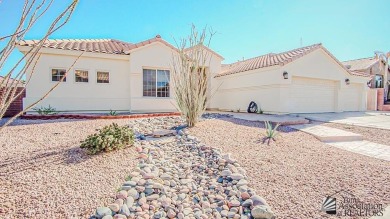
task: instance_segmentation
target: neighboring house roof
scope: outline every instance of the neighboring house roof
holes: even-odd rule
[[[374,57],[367,57],[369,58],[364,58],[346,61],[342,62],[346,67],[348,69],[355,74],[360,74],[361,76],[372,77],[374,76],[369,74],[366,70],[368,69],[379,62],[379,59],[378,59]],[[390,65],[388,70],[389,72],[390,70]]]
[[[18,87],[24,87],[24,81],[20,80],[18,81],[12,78],[9,78],[8,81],[8,85],[11,86],[11,85],[14,86],[16,85]],[[0,76],[0,85],[5,79],[5,77],[4,76]],[[5,86],[5,84],[2,84],[2,86]]]
[[[363,71],[367,69],[378,62],[379,60],[374,57],[370,57],[368,58],[364,58],[353,60],[346,61],[342,62],[349,70],[354,71]]]
[[[361,76],[365,76],[358,73],[352,72],[350,71],[325,48],[320,44],[316,44],[307,46],[284,52],[275,54],[276,53],[271,53],[264,55],[245,60],[236,62],[228,65],[222,65],[222,69],[221,73],[214,77],[219,77],[257,69],[278,65],[281,66],[285,65],[299,58],[316,50],[321,48],[339,64],[343,68],[352,75]]]
[[[129,50],[134,44],[112,39],[47,39],[43,45],[44,48],[49,48],[67,50],[71,50],[91,52],[97,53],[116,54],[125,54],[124,50],[125,51]],[[33,46],[37,44],[40,40],[22,40],[18,42],[20,46]]]

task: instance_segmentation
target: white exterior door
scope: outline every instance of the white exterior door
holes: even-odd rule
[[[307,78],[301,77],[292,77],[292,83],[290,89],[289,110],[292,113],[306,113],[329,112],[335,112],[336,92],[335,93],[336,86],[335,81],[318,79]]]

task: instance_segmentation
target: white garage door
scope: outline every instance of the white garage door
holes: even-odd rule
[[[305,113],[328,112],[335,112],[335,82],[330,80],[313,79],[309,78],[297,77],[293,77],[290,92],[289,108],[291,113]]]
[[[359,111],[360,105],[361,93],[361,89],[360,89],[358,84],[349,84],[351,85],[347,85],[341,92],[343,97],[342,101],[343,105],[343,111]]]

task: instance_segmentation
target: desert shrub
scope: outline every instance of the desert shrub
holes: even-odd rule
[[[107,114],[110,116],[117,116],[118,114],[116,111],[110,110],[111,111]]]
[[[134,137],[134,133],[130,128],[113,123],[113,124],[106,126],[101,129],[96,133],[88,136],[85,140],[81,142],[81,148],[86,148],[89,154],[96,154],[100,152],[107,152],[119,149],[128,147],[133,145]]]
[[[50,106],[50,105],[47,107],[42,107],[44,106],[38,107],[33,108],[33,110],[34,110],[40,115],[44,115],[57,114],[57,112],[55,108]]]
[[[268,140],[268,142],[267,144],[269,145],[271,140],[276,141],[275,138],[278,134],[277,129],[280,125],[281,124],[277,124],[273,127],[272,128],[272,124],[268,121],[265,122],[265,127],[266,131],[265,136],[263,139],[263,143]]]

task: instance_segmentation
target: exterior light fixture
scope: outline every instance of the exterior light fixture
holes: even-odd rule
[[[367,86],[370,87],[371,87],[371,80],[367,82]]]
[[[285,72],[283,72],[283,75],[284,79],[288,79],[288,74],[285,70]]]
[[[350,79],[346,78],[345,81],[346,85],[349,85],[350,83]]]

